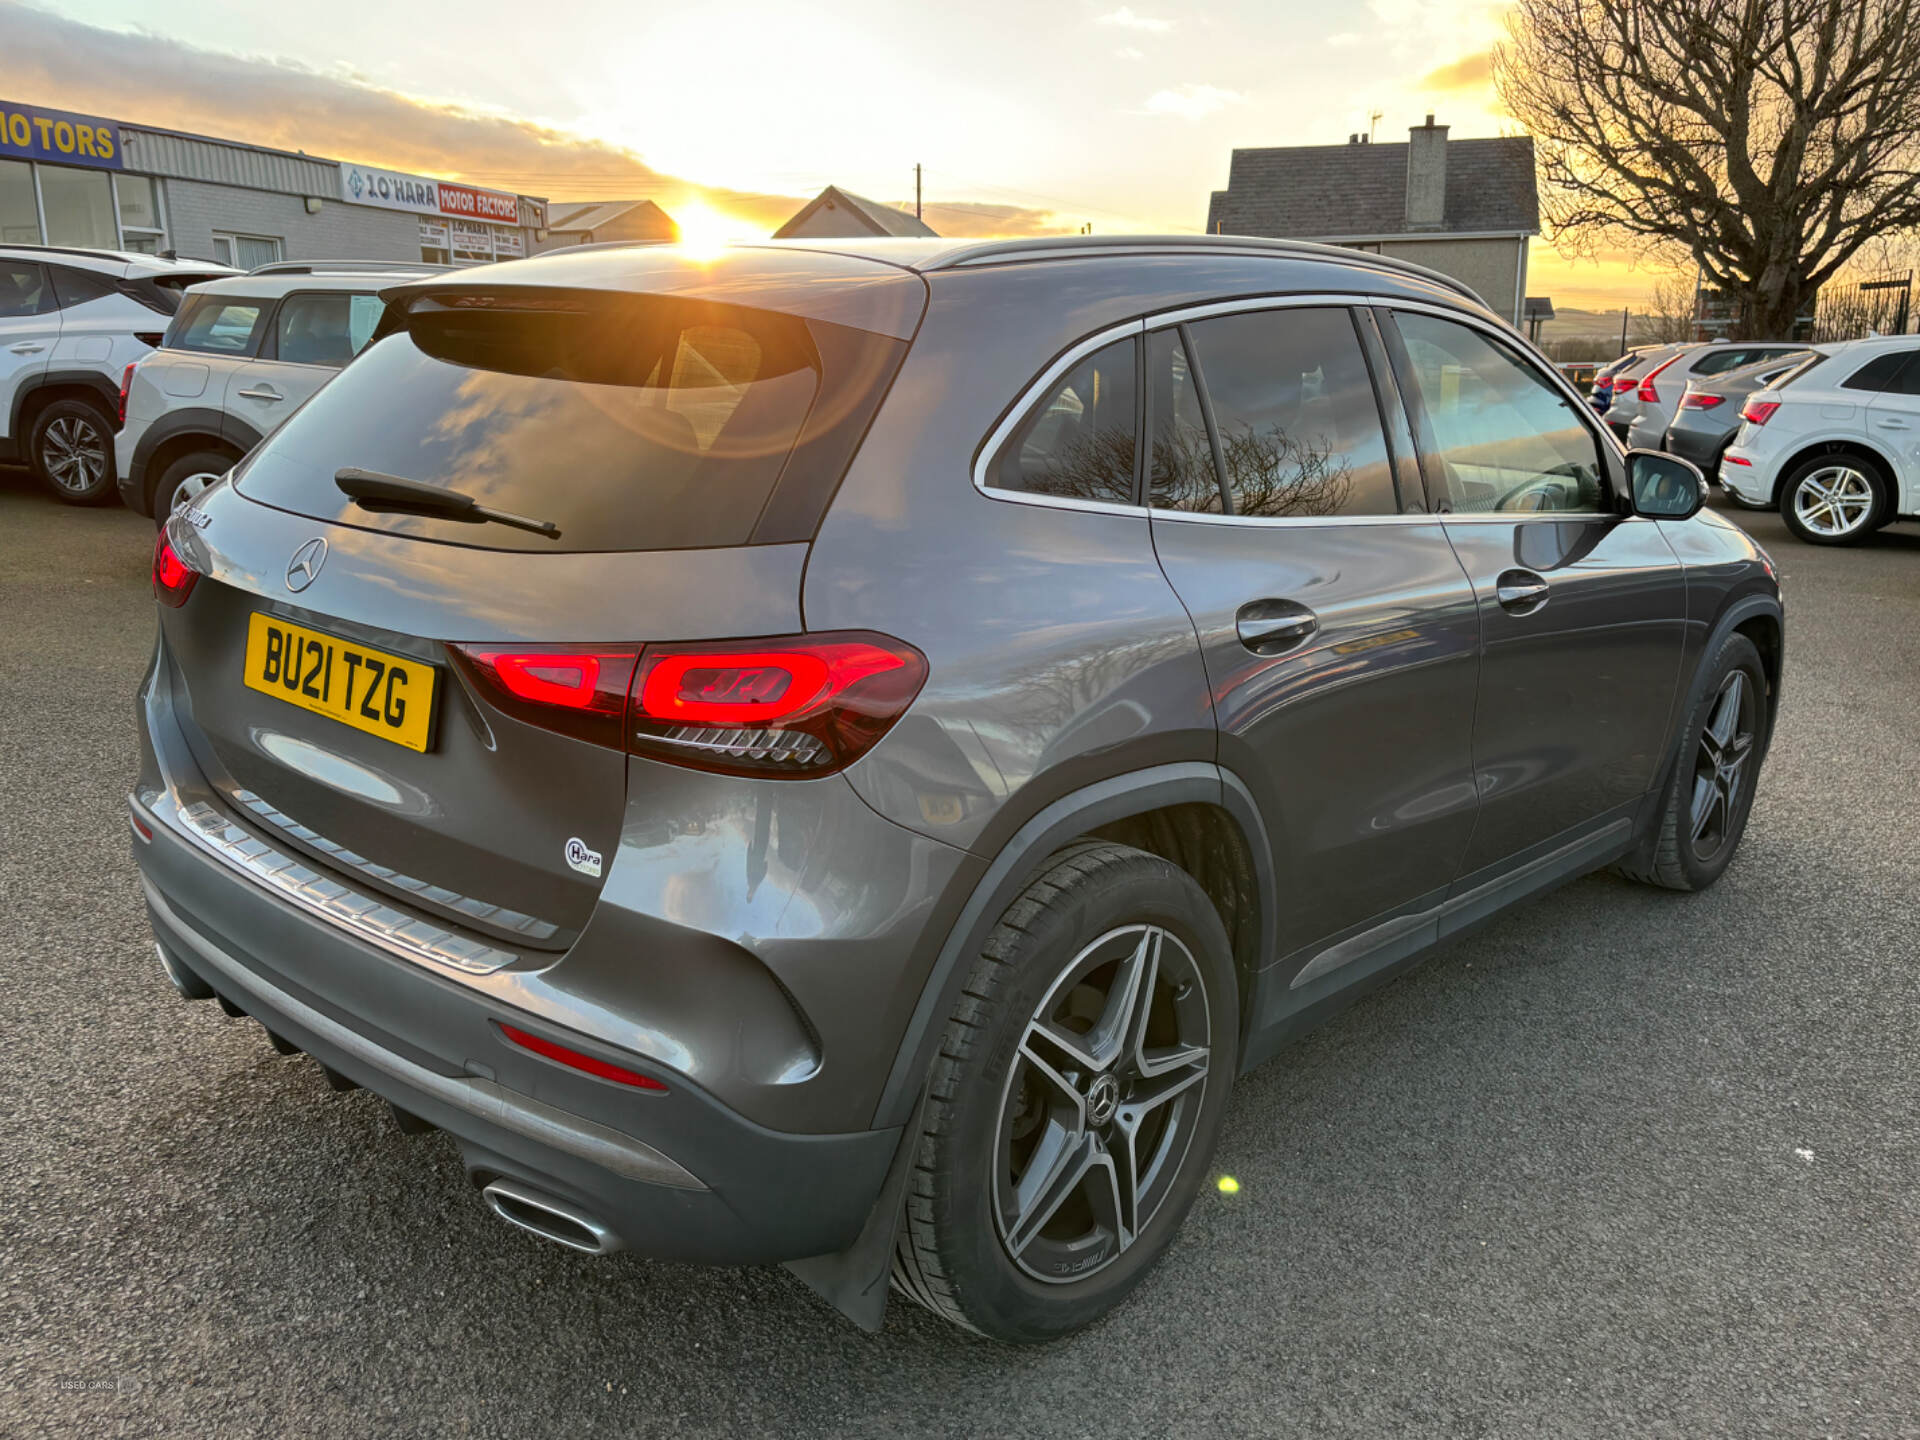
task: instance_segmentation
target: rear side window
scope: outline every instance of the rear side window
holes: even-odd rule
[[[384,308],[377,294],[308,293],[291,295],[281,302],[275,323],[276,357],[284,362],[341,368],[365,347],[375,331]]]
[[[52,270],[53,289],[59,306],[64,309],[74,308],[92,301],[117,293],[117,288],[111,280],[91,272],[55,266]]]
[[[1137,405],[1135,340],[1130,337],[1101,348],[1076,364],[1026,417],[998,454],[991,480],[996,488],[1053,497],[1120,504],[1133,502]]]
[[[1188,328],[1210,406],[1224,464],[1229,513],[1250,517],[1389,515],[1400,510],[1373,385],[1352,317],[1345,308],[1265,309],[1200,321]]]
[[[1147,339],[1147,394],[1152,427],[1149,461],[1149,498],[1154,508],[1199,513],[1224,513],[1222,492],[1193,369],[1179,329],[1154,332]]]
[[[1896,351],[1875,356],[1842,382],[1842,388],[1876,392],[1898,390],[1901,373],[1907,366],[1912,352]]]
[[[236,300],[213,296],[194,297],[176,320],[166,343],[172,348],[222,355],[250,355],[267,302],[252,300]]]
[[[869,413],[905,350],[901,343],[783,314],[672,297],[541,291],[502,295],[441,293],[415,299],[406,314],[389,316],[380,337],[256,451],[238,483],[255,500],[315,518],[480,547],[542,552],[671,549],[747,543],[790,457],[802,437]],[[334,476],[349,466],[444,488],[494,508],[555,524],[559,538],[425,514],[367,511],[339,492]],[[848,357],[829,378],[821,353]]]
[[[0,317],[30,316],[39,313],[46,290],[44,273],[39,265],[0,261]]]

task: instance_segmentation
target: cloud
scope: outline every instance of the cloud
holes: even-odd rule
[[[1134,47],[1121,47],[1113,52],[1116,58],[1129,61],[1137,61],[1144,58],[1144,52]]]
[[[1492,51],[1482,51],[1464,57],[1429,72],[1421,78],[1418,88],[1430,91],[1476,91],[1485,89],[1490,85],[1492,72]]]
[[[1331,48],[1344,48],[1353,46],[1364,42],[1368,37],[1358,32],[1346,31],[1332,34],[1327,37],[1325,43]]]
[[[1210,85],[1190,83],[1157,92],[1146,100],[1145,108],[1149,113],[1174,115],[1189,120],[1197,120],[1220,111],[1230,105],[1244,103],[1246,97],[1240,93]]]
[[[982,237],[1020,237],[1069,233],[1078,229],[1077,225],[1061,220],[1048,210],[1007,205],[952,201],[935,202],[927,201],[923,206],[925,222],[945,237],[965,238]],[[911,202],[896,202],[898,208],[911,213]]]
[[[1174,21],[1138,14],[1126,5],[1117,9],[1097,17],[1095,23],[1102,25],[1154,33],[1163,33],[1172,30]]]

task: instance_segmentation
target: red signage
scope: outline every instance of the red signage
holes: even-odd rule
[[[482,190],[441,181],[438,185],[438,203],[440,212],[448,216],[463,217],[517,224],[519,217],[517,196]]]

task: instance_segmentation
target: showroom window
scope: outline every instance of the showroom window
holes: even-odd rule
[[[41,239],[32,165],[24,162],[0,160],[0,243],[15,244],[38,244]]]
[[[114,194],[117,203],[122,249],[155,256],[166,248],[166,237],[155,181],[147,176],[122,173],[113,177]]]
[[[119,239],[115,223],[111,179],[106,171],[40,164],[36,168],[48,245],[117,250]]]
[[[422,220],[418,223],[422,262],[445,265],[451,262],[449,231],[447,224]]]
[[[261,266],[277,262],[283,258],[282,242],[280,238],[221,232],[214,232],[212,237],[214,253],[213,257],[216,261],[250,271]]]

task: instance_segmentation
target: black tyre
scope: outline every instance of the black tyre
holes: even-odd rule
[[[1709,662],[1707,680],[1687,722],[1648,851],[1620,869],[1632,878],[1679,891],[1699,891],[1714,883],[1727,868],[1745,831],[1768,738],[1769,711],[1766,675],[1757,649],[1744,635],[1729,634]]]
[[[1798,538],[1810,544],[1839,546],[1857,544],[1879,528],[1890,508],[1888,480],[1877,463],[1853,452],[1843,452],[1813,457],[1800,463],[1786,476],[1779,490],[1778,506],[1788,528]]]
[[[235,463],[233,457],[222,452],[208,450],[193,452],[172,461],[160,475],[153,494],[153,513],[157,526],[163,527],[176,505],[188,502],[203,489],[228,471]]]
[[[38,413],[28,433],[28,461],[38,481],[62,502],[79,505],[100,504],[116,496],[112,419],[98,406],[76,398],[53,401]]]
[[[1060,852],[1007,910],[975,963],[935,1063],[893,1271],[895,1287],[956,1324],[1005,1342],[1037,1342],[1064,1335],[1101,1317],[1125,1299],[1171,1242],[1209,1169],[1237,1059],[1238,993],[1230,946],[1217,911],[1190,875],[1162,858],[1111,842],[1084,842]]]

